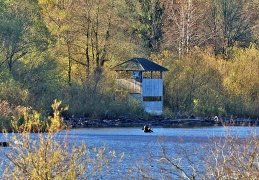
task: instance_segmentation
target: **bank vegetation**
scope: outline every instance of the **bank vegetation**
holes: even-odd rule
[[[254,0],[247,1],[205,0],[192,1],[182,0],[171,1],[155,0],[112,1],[106,0],[75,0],[71,1],[23,0],[18,2],[14,0],[0,0],[0,116],[1,124],[10,125],[10,115],[19,114],[20,109],[31,108],[40,112],[47,116],[53,113],[50,104],[56,99],[61,100],[69,109],[62,113],[64,117],[77,116],[99,118],[112,118],[124,115],[141,116],[145,113],[135,105],[128,105],[122,97],[115,91],[115,74],[109,69],[117,64],[134,57],[144,57],[162,65],[170,70],[164,74],[164,116],[186,115],[205,116],[236,116],[244,118],[257,118],[259,114],[259,86],[258,11],[258,1]]]

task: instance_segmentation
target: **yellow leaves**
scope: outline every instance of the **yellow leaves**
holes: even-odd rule
[[[62,102],[55,100],[52,106],[53,110],[53,116],[48,117],[48,119],[43,119],[41,114],[35,111],[29,110],[24,111],[23,120],[21,123],[20,119],[13,119],[13,122],[15,129],[18,133],[13,133],[9,140],[12,147],[6,155],[9,163],[5,165],[6,169],[0,178],[7,179],[31,179],[35,180],[48,179],[55,179],[59,180],[68,179],[89,179],[86,177],[98,176],[97,172],[103,171],[104,172],[110,170],[105,168],[116,155],[114,150],[112,154],[107,153],[107,149],[105,146],[98,148],[88,149],[83,141],[81,144],[76,144],[72,147],[66,136],[62,137],[62,132],[58,132],[62,129],[62,125],[61,111],[62,111],[68,108],[60,108]],[[42,133],[43,128],[47,124],[49,132]],[[36,133],[30,133],[32,132],[38,132]]]
[[[193,100],[194,106],[197,105],[198,105],[199,101],[198,99],[195,99]]]
[[[173,59],[172,53],[168,50],[164,50],[161,52],[155,53],[151,53],[150,59],[156,63],[161,64],[159,65],[167,67],[172,64],[172,62],[171,62]]]
[[[63,118],[62,118],[60,113],[66,110],[68,110],[68,107],[62,108],[60,108],[60,106],[62,102],[63,101],[60,101],[54,100],[54,103],[52,105],[53,113],[53,117],[51,116],[48,117],[48,119],[50,122],[48,125],[48,131],[54,132],[62,130],[63,126]]]
[[[30,108],[22,107],[18,106],[13,110],[12,111],[12,117],[11,124],[15,132],[25,133],[46,131],[57,132],[63,129],[64,124],[63,123],[63,118],[62,118],[60,113],[68,109],[68,107],[62,108],[60,108],[61,102],[62,101],[59,101],[55,100],[52,106],[53,110],[53,116],[48,116],[50,117],[46,118],[40,113]]]
[[[11,121],[11,123],[15,131],[20,132],[26,133],[34,131],[32,132],[35,132],[42,131],[43,127],[41,123],[40,116],[40,114],[35,111],[34,111],[30,109],[25,109],[23,112],[23,116],[19,117],[20,116],[13,116],[13,118]]]
[[[228,94],[238,96],[244,96],[248,99],[251,95],[251,93],[254,89],[254,86],[259,83],[259,52],[255,47],[251,46],[251,47],[244,50],[245,49],[235,49],[234,55],[232,60],[226,64],[224,77],[224,82],[223,84],[226,89],[228,93]]]

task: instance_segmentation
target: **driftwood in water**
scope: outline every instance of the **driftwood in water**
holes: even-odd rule
[[[76,128],[99,127],[143,127],[143,125],[148,124],[152,125],[152,127],[178,128],[185,128],[200,127],[223,126],[259,126],[259,119],[246,119],[242,118],[240,119],[236,118],[220,117],[214,116],[216,117],[197,117],[193,116],[187,117],[181,117],[177,118],[157,116],[150,117],[146,119],[140,117],[136,117],[120,116],[122,117],[107,119],[96,119],[81,117],[75,117],[65,120],[66,125],[71,128]]]

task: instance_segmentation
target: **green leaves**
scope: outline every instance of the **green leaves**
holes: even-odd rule
[[[254,29],[256,21],[254,18],[258,18],[258,14],[256,15],[252,7],[256,6],[253,1],[235,0],[213,0],[213,6],[212,6],[214,10],[212,14],[214,20],[211,22],[214,22],[214,30],[218,31],[214,33],[216,33],[215,40],[221,48],[221,52],[228,58],[228,53],[229,47],[237,46],[242,47],[248,47],[253,38],[252,31]],[[216,47],[217,49],[220,47]],[[257,11],[258,13],[258,8]],[[215,52],[218,53],[220,52]]]
[[[26,0],[21,1],[23,2],[11,1],[6,2],[4,10],[2,14],[0,14],[1,18],[0,31],[0,38],[2,42],[0,45],[0,57],[2,56],[0,63],[6,65],[10,72],[13,70],[13,66],[23,57],[31,53],[36,50],[41,51],[46,50],[48,45],[48,41],[49,35],[47,30],[44,26],[39,13],[37,4],[31,2]]]
[[[164,9],[164,7],[160,4],[160,0],[151,1],[149,0],[146,0],[142,1],[137,1],[135,2],[136,6],[131,15],[131,22],[130,27],[132,28],[133,34],[134,35],[136,35],[141,38],[144,43],[144,46],[151,52],[158,52],[160,49],[160,42],[162,38],[163,34],[162,33],[162,20]]]

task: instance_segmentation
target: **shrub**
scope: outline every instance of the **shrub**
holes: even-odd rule
[[[259,175],[259,140],[255,132],[249,132],[250,134],[246,137],[239,137],[237,134],[233,135],[230,130],[222,139],[213,139],[212,146],[208,147],[208,156],[205,157],[205,162],[207,166],[206,174],[205,174],[208,179],[257,179]]]
[[[23,112],[28,111],[31,109],[23,106],[14,106],[8,103],[10,102],[6,101],[0,101],[0,123],[1,121],[0,128],[2,129],[6,129],[4,130],[10,132],[12,130],[11,121],[12,117],[16,117],[16,119],[22,120],[21,119],[23,116]]]
[[[90,177],[95,177],[104,176],[107,171],[109,171],[108,164],[112,159],[106,153],[107,149],[103,147],[91,149],[87,148],[84,143],[72,145],[66,137],[62,138],[62,132],[64,134],[62,123],[62,119],[60,116],[60,112],[59,107],[62,102],[55,101],[52,106],[54,113],[53,117],[48,117],[48,121],[43,121],[47,124],[42,123],[40,120],[40,114],[36,112],[25,112],[24,122],[21,126],[14,118],[13,123],[15,130],[19,133],[11,134],[10,141],[11,149],[5,155],[8,160],[6,160],[6,167],[2,176],[3,179],[59,179],[86,179]],[[48,128],[48,133],[42,133],[41,130],[46,125]],[[37,133],[30,133],[32,132],[39,132]]]

